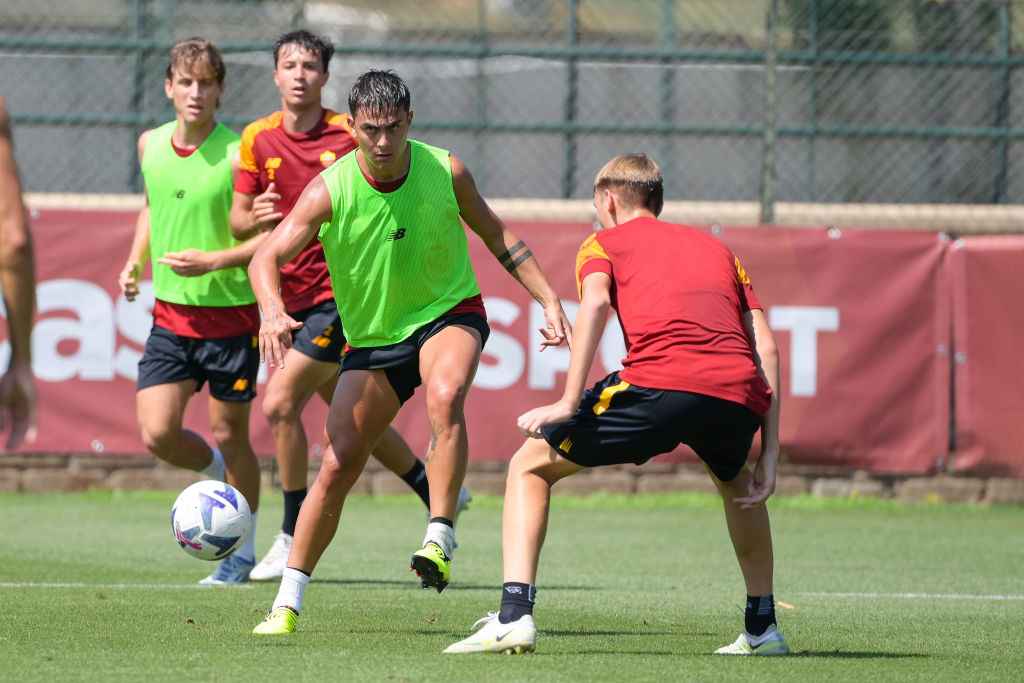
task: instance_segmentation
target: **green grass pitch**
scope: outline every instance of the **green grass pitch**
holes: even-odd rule
[[[173,492],[0,495],[0,666],[0,679],[24,681],[326,681],[512,681],[847,680],[851,681],[1018,680],[1024,660],[1018,636],[1024,626],[1024,508],[1015,506],[905,505],[875,500],[774,499],[770,502],[776,546],[776,599],[793,607],[776,610],[794,653],[788,658],[714,657],[713,649],[733,641],[742,626],[743,585],[725,531],[720,501],[705,495],[559,497],[556,486],[547,542],[542,556],[535,614],[539,630],[537,652],[529,655],[441,655],[442,648],[466,635],[474,621],[499,605],[501,498],[478,495],[460,522],[452,583],[443,594],[422,590],[408,568],[409,557],[423,537],[424,509],[413,496],[349,499],[338,534],[313,576],[297,634],[259,638],[250,633],[272,604],[277,583],[205,588],[195,585],[213,566],[186,556],[172,540],[169,521]],[[257,553],[267,550],[281,516],[281,495],[266,495],[257,533]]]

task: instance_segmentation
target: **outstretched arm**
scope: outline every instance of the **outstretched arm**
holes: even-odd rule
[[[318,174],[305,188],[293,209],[285,220],[267,236],[252,257],[248,269],[249,277],[263,317],[259,336],[260,358],[271,366],[284,367],[283,360],[286,349],[292,347],[291,333],[303,326],[288,315],[279,291],[280,283],[280,267],[296,256],[310,239],[317,234],[322,224],[330,220],[333,212],[330,195],[322,178]]]
[[[451,163],[454,189],[462,217],[470,228],[483,240],[489,250],[499,261],[543,307],[547,328],[540,331],[546,336],[541,347],[560,345],[564,341],[572,344],[572,328],[563,309],[559,298],[542,271],[536,259],[523,241],[492,211],[478,191],[473,178],[467,167],[452,154]]]
[[[734,502],[746,508],[761,504],[771,496],[775,489],[777,467],[780,450],[779,437],[780,398],[779,357],[777,343],[763,311],[759,309],[754,309],[744,313],[744,323],[747,335],[754,353],[754,360],[759,372],[772,390],[771,403],[767,412],[762,416],[761,437],[761,454],[755,466],[748,496],[734,499]]]
[[[574,337],[566,383],[562,398],[556,403],[536,408],[520,416],[517,423],[524,436],[541,438],[540,428],[547,424],[565,421],[574,414],[580,403],[611,305],[611,278],[607,273],[595,272],[584,278],[582,285],[582,296],[575,323]]]
[[[24,441],[32,442],[36,439],[37,397],[31,367],[31,334],[35,312],[35,267],[34,252],[27,211],[22,198],[22,189],[13,151],[13,138],[7,111],[0,96],[0,279],[6,311],[11,348],[9,366],[0,385],[0,429],[11,428],[5,447],[14,449]]]

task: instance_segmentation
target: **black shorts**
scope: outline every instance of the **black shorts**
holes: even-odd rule
[[[414,391],[422,382],[419,370],[419,352],[424,343],[433,336],[447,327],[458,325],[466,326],[475,329],[481,336],[481,346],[486,343],[490,330],[485,317],[477,313],[458,313],[444,316],[418,329],[406,339],[396,344],[378,347],[352,348],[343,356],[341,372],[358,369],[365,370],[385,370],[388,380],[403,405],[413,395]]]
[[[303,323],[303,327],[293,334],[293,348],[301,353],[318,361],[340,363],[345,351],[346,341],[335,301],[331,299],[290,315],[295,320]]]
[[[197,392],[208,380],[211,396],[219,400],[233,402],[250,402],[254,399],[259,363],[258,337],[248,334],[227,338],[205,339],[180,336],[165,328],[153,326],[138,366],[137,391],[155,385],[174,383],[190,379],[198,381]]]
[[[546,441],[565,458],[584,467],[631,463],[642,464],[656,455],[672,451],[681,443],[691,447],[721,481],[730,481],[739,474],[746,462],[754,436],[761,425],[761,417],[742,404],[697,393],[654,389],[631,385],[620,380],[616,371],[586,391],[574,416],[565,422],[548,425],[541,430]]]

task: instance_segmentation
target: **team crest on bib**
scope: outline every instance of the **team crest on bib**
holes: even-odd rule
[[[320,156],[320,160],[322,164],[325,168],[329,166],[335,162],[336,158],[336,154],[332,151],[328,150],[323,152]]]

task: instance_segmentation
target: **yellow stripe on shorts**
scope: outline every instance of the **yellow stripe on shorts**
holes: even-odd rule
[[[631,386],[628,382],[620,381],[620,383],[610,387],[606,387],[602,392],[599,399],[593,408],[593,412],[598,416],[607,410],[614,395],[619,392],[626,390]]]

